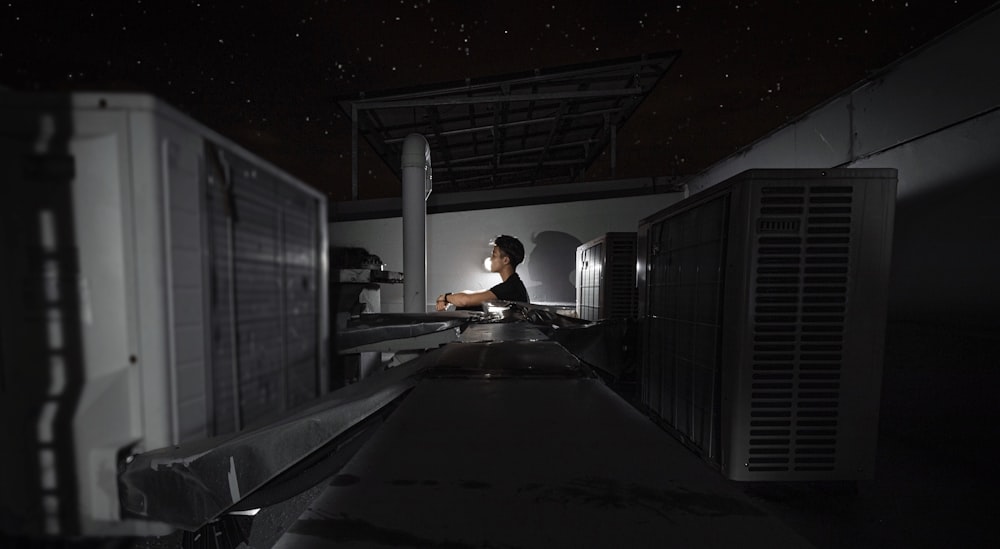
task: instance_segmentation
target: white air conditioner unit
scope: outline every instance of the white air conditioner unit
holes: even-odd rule
[[[595,321],[610,318],[634,318],[636,314],[636,232],[611,232],[596,238],[577,247],[576,256],[576,272],[577,316],[582,319]]]
[[[639,315],[642,328],[640,399],[649,412],[672,432],[733,480],[852,480],[872,477],[875,458],[888,280],[897,171],[891,169],[749,170],[642,220],[639,227]]]
[[[28,94],[0,93],[0,169],[2,173],[2,304],[0,308],[0,413],[6,426],[0,433],[0,531],[19,536],[87,536],[149,533],[149,527],[121,517],[116,479],[118,463],[128,454],[238,431],[264,422],[320,396],[326,389],[327,318],[326,205],[323,195],[154,98],[143,94]]]

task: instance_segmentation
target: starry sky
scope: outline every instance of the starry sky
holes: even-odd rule
[[[350,121],[335,104],[337,99],[387,91],[679,49],[680,58],[619,134],[618,177],[692,175],[831,97],[993,4],[995,0],[816,0],[754,1],[441,0],[183,1],[67,1],[22,0],[0,2],[0,89],[53,91],[78,90],[150,92],[325,193],[331,201],[351,199]],[[367,147],[362,147],[360,163],[360,199],[399,196],[399,182]],[[587,180],[609,178],[606,155],[587,171]]]

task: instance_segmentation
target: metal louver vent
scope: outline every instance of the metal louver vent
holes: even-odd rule
[[[619,318],[631,318],[635,316],[636,302],[635,280],[636,276],[635,270],[636,250],[634,234],[629,233],[629,238],[619,237],[609,237],[607,245],[609,280],[608,286],[611,291],[611,298],[608,303],[608,313],[610,317]]]
[[[612,232],[601,236],[579,246],[576,253],[577,259],[577,313],[580,318],[588,320],[599,320],[611,318],[634,318],[636,310],[636,232]]]
[[[833,471],[838,463],[836,453],[841,401],[841,373],[844,357],[844,333],[847,304],[853,187],[817,184],[804,186],[777,186],[761,188],[755,244],[757,261],[753,268],[753,348],[749,445],[746,463],[750,472],[797,471]]]

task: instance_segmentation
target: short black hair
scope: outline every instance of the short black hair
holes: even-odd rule
[[[512,267],[515,267],[523,261],[525,253],[523,244],[515,237],[507,235],[499,235],[492,239],[490,244],[499,248],[504,254],[510,258]]]

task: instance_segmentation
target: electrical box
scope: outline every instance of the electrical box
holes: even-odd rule
[[[733,480],[852,480],[872,477],[875,456],[896,181],[896,171],[891,169],[749,170],[639,221],[639,315],[641,330],[640,401],[654,417]]]
[[[0,516],[11,518],[0,529],[16,535],[96,535],[141,534],[146,526],[121,518],[115,478],[119,461],[132,453],[234,432],[265,423],[320,396],[325,387],[328,338],[326,203],[323,195],[148,94],[38,94],[0,93],[0,169],[2,173],[2,307],[0,311],[0,412],[6,426],[0,434]]]
[[[636,232],[611,232],[578,246],[576,253],[576,272],[577,316],[582,319],[595,321],[610,318],[636,318]]]

